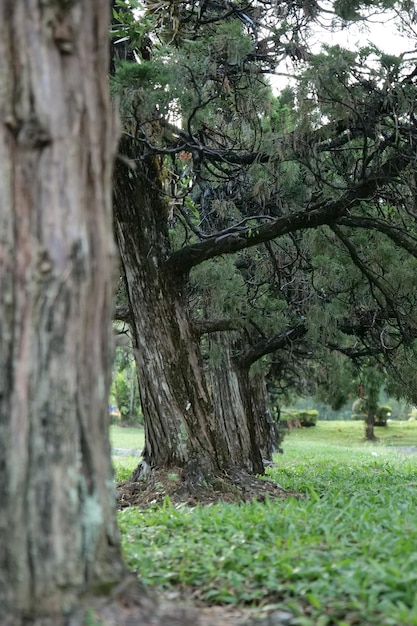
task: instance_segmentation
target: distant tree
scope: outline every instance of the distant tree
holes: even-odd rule
[[[375,422],[377,421],[378,413],[379,400],[383,385],[385,381],[386,377],[380,367],[368,364],[361,369],[360,377],[359,394],[361,401],[362,410],[364,414],[365,428],[365,438],[369,441],[375,441],[376,437],[374,432]]]

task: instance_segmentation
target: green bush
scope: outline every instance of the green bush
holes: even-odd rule
[[[111,398],[114,404],[116,404],[121,416],[118,421],[122,421],[126,423],[134,424],[141,423],[141,411],[139,394],[137,388],[137,383],[136,378],[132,378],[127,375],[127,370],[122,370],[113,374],[113,379],[111,387]]]
[[[317,423],[318,418],[319,414],[317,410],[305,410],[303,411],[298,411],[298,418],[300,422],[303,427],[311,427],[316,425]]]
[[[377,409],[375,417],[375,426],[387,426],[387,419],[391,417],[392,413],[392,407],[387,405],[380,405]],[[366,417],[366,399],[360,398],[353,403],[352,408],[352,420],[364,420]]]
[[[387,424],[387,419],[391,417],[392,415],[392,409],[390,406],[386,405],[380,405],[382,406],[378,406],[378,407],[375,418],[375,426],[386,426]]]
[[[295,428],[316,426],[319,414],[317,410],[293,410],[286,410],[281,412],[280,422],[286,427],[290,429]]]

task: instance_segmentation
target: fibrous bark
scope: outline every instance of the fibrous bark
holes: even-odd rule
[[[209,370],[210,381],[216,413],[218,427],[227,442],[228,453],[233,466],[246,469],[251,474],[263,474],[264,470],[259,442],[256,430],[253,398],[248,369],[239,367],[232,357],[232,350],[230,340],[223,332],[210,335],[210,343],[215,345],[217,356],[216,362],[211,364]]]
[[[59,2],[4,0],[0,4],[0,426],[0,623],[19,623],[22,616],[55,615],[57,624],[62,613],[78,603],[78,596],[92,586],[116,581],[123,571],[116,528],[108,430],[107,404],[111,357],[112,270],[115,252],[111,233],[111,172],[117,137],[108,95],[107,75],[109,3],[105,0],[86,0]]]
[[[193,479],[199,481],[229,465],[226,445],[216,427],[212,403],[207,389],[198,342],[187,312],[185,294],[185,276],[172,272],[166,262],[169,252],[168,225],[168,212],[160,193],[159,170],[155,161],[151,157],[138,162],[136,169],[129,169],[121,159],[116,164],[114,181],[115,232],[125,276],[131,315],[132,338],[137,367],[145,429],[145,446],[142,469],[152,467],[184,467]],[[126,140],[121,142],[120,151],[130,157],[134,156],[132,144]]]
[[[273,454],[279,450],[279,445],[281,438],[276,425],[271,415],[268,405],[268,395],[265,377],[262,372],[258,371],[253,373],[249,378],[250,386],[250,395],[255,433],[255,437],[261,453],[263,460],[269,461],[273,461]]]

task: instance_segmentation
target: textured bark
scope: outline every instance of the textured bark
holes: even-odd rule
[[[210,343],[215,352],[216,356],[210,366],[209,373],[211,389],[216,410],[217,426],[227,443],[228,453],[233,466],[245,469],[250,473],[263,474],[264,470],[261,454],[256,436],[250,383],[247,369],[238,368],[231,355],[231,347],[229,338],[223,333],[210,334]]]
[[[271,461],[274,452],[278,451],[280,439],[278,431],[268,408],[268,396],[265,378],[262,372],[251,373],[250,380],[250,397],[252,405],[253,421],[254,419],[256,441],[260,449],[263,460]]]
[[[115,232],[124,270],[130,307],[132,312],[131,321],[133,343],[137,367],[145,429],[144,467],[185,467],[194,480],[199,480],[229,465],[226,446],[216,428],[213,408],[203,372],[198,340],[193,334],[185,303],[183,276],[172,274],[166,262],[169,251],[169,244],[167,227],[168,213],[160,194],[158,165],[153,159],[141,160],[136,170],[130,170],[122,160],[116,164],[114,179]],[[124,140],[119,148],[122,153],[132,157],[130,141]]]
[[[370,411],[366,414],[365,419],[365,439],[368,441],[375,441],[376,439],[374,432],[375,420],[375,413],[374,411]]]
[[[233,358],[232,353],[238,353],[238,345],[232,347],[229,336],[225,333],[210,334],[210,343],[215,355],[209,370],[210,382],[219,426],[222,430],[228,443],[229,454],[238,466],[245,467],[249,472],[260,474],[264,471],[263,460],[272,460],[273,453],[278,449],[279,435],[269,412],[267,404],[268,397],[266,383],[263,373],[250,371],[250,367],[258,348],[261,356],[260,343],[241,352]]]
[[[12,623],[13,615],[59,614],[77,603],[77,596],[87,588],[117,579],[122,571],[114,509],[113,485],[107,429],[107,409],[110,366],[113,246],[111,234],[111,169],[116,136],[108,95],[107,81],[109,4],[107,0],[83,0],[63,2],[4,0],[0,3],[0,476],[0,623]]]

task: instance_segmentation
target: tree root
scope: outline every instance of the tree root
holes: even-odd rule
[[[190,506],[213,504],[219,502],[229,503],[256,500],[261,501],[277,498],[281,499],[291,496],[296,497],[300,496],[295,492],[286,490],[272,480],[264,479],[249,474],[243,470],[233,469],[226,473],[211,476],[202,481],[193,481],[183,469],[178,468],[169,470],[152,470],[142,479],[134,481],[125,481],[119,484],[117,490],[118,508],[123,509],[132,505],[143,509],[161,504],[168,498],[174,505],[183,504]]]

